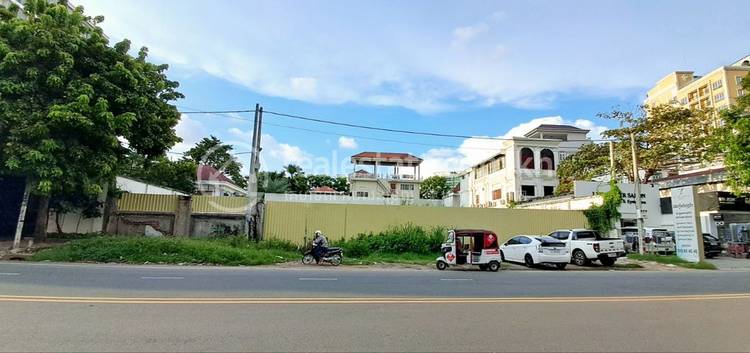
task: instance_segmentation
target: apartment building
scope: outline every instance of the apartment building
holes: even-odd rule
[[[562,125],[542,124],[521,137],[514,137],[504,142],[498,153],[472,167],[469,176],[468,184],[472,207],[507,207],[512,202],[526,201],[536,198],[553,195],[558,183],[556,172],[559,162],[576,152],[583,145],[592,142],[587,136],[589,131],[572,126]]]
[[[711,108],[719,110],[724,109],[736,103],[736,98],[747,93],[742,90],[741,81],[750,71],[750,54],[733,63],[725,66],[721,66],[703,76],[696,76],[693,71],[677,71],[669,74],[657,82],[655,86],[648,91],[647,97],[644,103],[648,105],[663,104],[674,104],[694,109],[701,108]]]
[[[350,189],[353,197],[382,197],[419,198],[421,181],[420,170],[421,159],[407,153],[363,152],[352,156],[351,161],[354,167],[354,172],[349,175]]]

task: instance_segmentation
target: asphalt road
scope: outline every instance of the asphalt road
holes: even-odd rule
[[[750,313],[750,272],[608,272],[509,271],[494,273],[471,271],[362,270],[330,267],[305,269],[76,265],[0,263],[0,351],[746,351]]]

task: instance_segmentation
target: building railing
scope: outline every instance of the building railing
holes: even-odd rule
[[[371,173],[367,172],[367,173],[356,172],[349,174],[349,179],[361,179],[378,180],[376,179],[391,180],[420,181],[422,179],[417,177],[413,175],[397,174],[383,174],[377,173],[379,174]]]

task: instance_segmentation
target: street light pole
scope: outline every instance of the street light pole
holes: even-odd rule
[[[634,178],[635,200],[636,220],[637,222],[638,234],[639,254],[644,255],[644,231],[642,211],[640,180],[634,133],[630,134]]]

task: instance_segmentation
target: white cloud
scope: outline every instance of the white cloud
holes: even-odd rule
[[[490,26],[485,23],[478,23],[473,25],[455,28],[452,33],[453,37],[452,45],[459,46],[467,43],[471,41],[480,35],[486,32],[490,29]]]
[[[358,148],[358,144],[355,139],[350,137],[340,136],[338,140],[338,144],[339,148],[346,149],[354,149]]]
[[[701,13],[690,6],[647,8],[637,2],[618,1],[593,3],[579,11],[568,11],[568,4],[553,2],[544,7],[534,8],[524,2],[503,2],[503,10],[478,2],[463,4],[412,1],[402,7],[396,17],[390,8],[374,2],[345,7],[336,2],[269,2],[259,6],[244,2],[214,1],[211,6],[200,6],[200,2],[185,0],[185,6],[176,7],[167,2],[141,0],[123,1],[77,0],[93,15],[103,14],[107,19],[102,25],[112,39],[131,38],[134,48],[143,45],[150,47],[155,60],[206,73],[244,86],[260,94],[323,104],[348,103],[405,107],[425,114],[453,109],[457,105],[508,104],[523,108],[547,107],[562,95],[574,93],[579,96],[631,97],[651,85],[664,75],[677,69],[693,69],[705,72],[741,54],[734,43],[743,41],[742,12]],[[680,24],[707,21],[726,25],[706,28]],[[697,41],[706,46],[698,51],[688,49]],[[245,15],[251,7],[254,15],[250,24]],[[662,30],[658,36],[653,36],[653,27]],[[648,9],[652,16],[638,16]]]
[[[203,138],[206,130],[205,126],[199,121],[192,119],[188,114],[181,114],[180,120],[175,127],[176,135],[182,138],[182,142],[175,144],[170,151],[171,153],[167,155],[171,159],[178,159],[182,157],[175,153],[183,153],[195,146],[195,144]]]
[[[260,157],[261,165],[261,169],[266,170],[280,170],[284,165],[291,164],[296,164],[304,167],[312,164],[313,155],[298,146],[280,142],[276,138],[269,134],[262,134],[261,139],[261,145],[262,149]],[[252,141],[252,131],[244,131],[238,128],[229,128],[229,134],[244,141]],[[243,143],[242,145],[245,150],[251,150],[251,145]],[[233,145],[238,147],[238,143],[228,142]]]
[[[420,156],[424,161],[421,166],[422,174],[427,177],[438,172],[461,171],[486,159],[499,152],[504,141],[478,138],[472,138],[464,140],[458,148],[432,148]],[[500,138],[508,138],[522,136],[541,124],[563,124],[591,130],[588,136],[593,139],[600,138],[602,132],[608,128],[597,125],[592,121],[584,119],[578,119],[574,121],[568,121],[559,116],[552,116],[533,119],[515,126],[502,135],[494,136]]]

